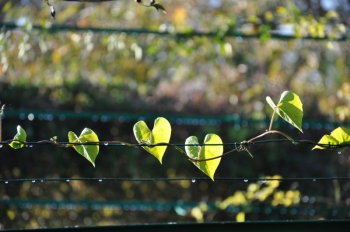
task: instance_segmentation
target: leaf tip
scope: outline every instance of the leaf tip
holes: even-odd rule
[[[157,158],[159,161],[162,166],[162,157],[157,157]]]

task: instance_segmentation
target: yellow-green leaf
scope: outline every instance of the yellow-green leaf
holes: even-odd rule
[[[338,141],[340,145],[342,144],[346,144],[350,142],[350,130],[346,128],[342,127],[339,127],[337,128],[331,132],[330,136],[331,136]]]
[[[188,156],[193,159],[199,159],[201,160],[208,159],[220,156],[223,154],[223,146],[217,145],[211,146],[207,144],[222,144],[222,140],[218,135],[214,134],[209,134],[205,137],[204,142],[205,146],[193,146],[194,145],[199,144],[197,137],[191,136],[185,140],[185,144],[193,145],[191,146],[186,146],[185,149]],[[218,166],[220,165],[221,157],[215,159],[206,161],[192,161],[194,165],[207,175],[214,181],[214,175]]]
[[[78,138],[75,133],[70,131],[68,134],[68,138],[70,143],[87,143],[91,142],[92,143],[96,143],[96,145],[74,145],[74,149],[81,155],[89,161],[95,168],[95,161],[97,156],[99,152],[99,145],[97,145],[99,142],[98,136],[91,129],[87,128],[85,128],[81,133],[81,134]]]
[[[277,106],[274,103],[270,97],[267,97],[266,99],[268,103],[276,112],[279,116],[302,132],[302,126],[303,110],[301,101],[298,95],[290,91],[287,91],[283,92]]]
[[[135,124],[133,129],[136,140],[140,143],[145,143],[149,145],[151,145],[159,143],[169,143],[171,135],[171,126],[169,122],[165,118],[161,117],[160,117],[155,120],[153,129],[151,132],[150,130],[144,121],[140,121]],[[167,147],[167,146],[163,145],[165,146],[155,146],[153,147],[143,146],[144,149],[153,155],[162,163],[162,159],[164,154]]]
[[[14,137],[13,140],[19,140],[17,141],[13,141],[8,145],[11,147],[15,149],[19,149],[23,147],[25,142],[26,142],[26,139],[27,135],[24,129],[19,125],[17,127],[17,133]]]
[[[201,147],[198,145],[195,144],[199,144],[198,140],[196,136],[191,136],[186,139],[185,144],[191,145],[189,146],[185,146],[185,149],[186,153],[190,158],[195,159],[199,159],[200,157],[200,151]],[[199,167],[196,163],[195,161],[194,164],[198,167]]]
[[[332,131],[330,135],[324,135],[318,143],[321,145],[317,145],[311,150],[318,149],[333,149],[335,148],[340,151],[345,149],[345,147],[336,147],[340,145],[345,145],[350,144],[350,130],[346,128],[343,127],[339,127]]]

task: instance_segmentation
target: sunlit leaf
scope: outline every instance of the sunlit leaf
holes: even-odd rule
[[[68,138],[70,143],[90,143],[88,142],[94,143],[98,143],[99,141],[98,136],[90,129],[89,128],[85,128],[81,133],[81,134],[78,138],[75,133],[70,131],[68,134]],[[95,168],[95,160],[99,152],[99,145],[74,145],[74,149],[91,163]]]
[[[339,127],[337,128],[331,132],[330,136],[331,136],[338,141],[340,145],[349,143],[350,141],[350,130],[346,128],[342,127]]]
[[[17,127],[17,133],[14,137],[13,140],[19,140],[17,141],[13,141],[8,145],[11,147],[15,149],[19,149],[23,147],[25,142],[26,142],[26,139],[27,135],[24,129],[19,125]]]
[[[190,158],[195,159],[200,159],[199,154],[201,147],[199,145],[197,146],[193,146],[194,145],[199,144],[198,140],[196,136],[191,136],[186,139],[185,144],[188,144],[192,146],[189,146],[185,146],[185,149],[186,153]]]
[[[210,146],[197,146],[186,146],[185,149],[188,156],[193,159],[208,159],[223,155],[223,146],[216,145]],[[207,175],[214,181],[214,176],[215,172],[221,161],[221,157],[216,159],[205,161],[192,161],[197,168],[198,168]],[[204,140],[204,144],[222,144],[222,140],[218,135],[214,134],[208,134]],[[191,136],[185,140],[185,144],[194,145],[199,144],[197,137]]]
[[[271,107],[275,110],[276,108],[276,113],[282,118],[289,123],[298,129],[302,132],[302,125],[303,111],[302,104],[298,95],[290,91],[286,91],[282,93],[280,100],[276,106],[270,97],[266,97],[266,100]]]
[[[330,149],[337,148],[337,150],[341,150],[340,151],[345,149],[345,147],[335,147],[341,145],[345,145],[350,144],[350,130],[346,128],[342,127],[339,127],[332,131],[330,135],[324,135],[318,143],[321,145],[317,145],[311,150],[318,149]]]
[[[140,143],[145,143],[149,145],[151,145],[159,143],[169,143],[171,135],[171,126],[169,122],[165,118],[161,117],[160,117],[155,120],[153,129],[151,132],[150,130],[144,121],[140,121],[135,124],[133,129],[136,140]],[[144,149],[153,155],[162,163],[162,159],[164,154],[167,147],[167,146],[163,145],[165,146],[155,146],[153,147],[143,146]]]

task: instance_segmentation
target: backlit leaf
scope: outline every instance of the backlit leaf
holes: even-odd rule
[[[302,125],[303,111],[302,104],[298,95],[290,91],[286,91],[282,93],[280,100],[276,106],[270,97],[267,97],[266,99],[268,103],[276,112],[279,116],[302,132]]]
[[[192,146],[194,145],[199,144],[196,136],[191,136],[185,140],[185,144],[193,145],[191,146],[186,146],[185,149],[188,156],[193,159],[201,159],[201,160],[213,158],[219,156],[223,155],[223,146],[216,145],[210,146],[211,145],[206,146]],[[192,161],[194,165],[207,175],[214,181],[214,175],[218,166],[220,165],[221,157],[215,159],[206,161]],[[214,134],[208,134],[204,140],[204,145],[211,144],[222,144],[222,140],[218,135]]]
[[[26,139],[27,135],[24,129],[19,125],[17,127],[17,133],[14,137],[13,140],[19,140],[17,141],[13,141],[8,145],[11,147],[15,149],[19,149],[23,147],[25,142],[26,142]]]
[[[85,128],[79,137],[73,132],[70,131],[68,134],[68,138],[70,143],[89,143],[89,142],[98,144],[97,143],[99,142],[98,136],[90,129],[89,128]],[[74,145],[74,149],[91,163],[95,168],[95,160],[99,152],[99,145]]]
[[[337,150],[341,151],[345,149],[345,147],[335,147],[341,145],[345,145],[350,144],[350,130],[346,128],[342,127],[339,127],[332,131],[330,135],[324,135],[318,143],[321,145],[317,145],[311,150],[318,149],[332,149],[336,148]]]
[[[136,140],[140,143],[145,143],[149,145],[151,145],[159,143],[169,143],[171,135],[171,126],[169,122],[165,118],[161,117],[160,117],[155,120],[153,129],[151,132],[150,130],[144,121],[140,121],[135,124],[133,129]],[[162,146],[157,146],[151,147],[147,146],[143,146],[144,149],[153,155],[162,163],[162,159],[164,154],[167,147],[166,145]]]

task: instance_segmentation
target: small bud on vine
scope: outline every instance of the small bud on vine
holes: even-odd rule
[[[57,143],[57,136],[54,136],[49,140],[55,143]]]

